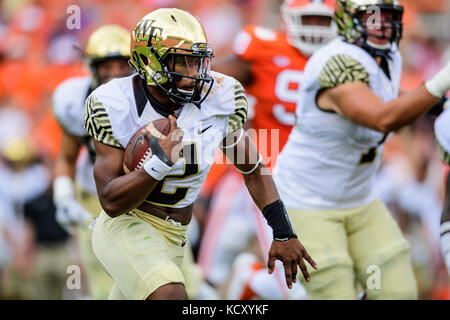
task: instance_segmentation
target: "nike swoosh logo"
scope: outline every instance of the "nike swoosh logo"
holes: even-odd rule
[[[132,160],[135,149],[136,148],[138,143],[140,143],[144,144],[144,138],[141,134],[135,141],[134,145],[133,145],[131,153],[130,152],[129,162],[132,163]]]
[[[185,240],[183,241],[182,242],[181,247],[184,247],[187,241]]]
[[[155,170],[152,166],[151,169],[151,170],[155,172],[160,172],[156,170]]]
[[[206,128],[200,131],[200,134],[202,134],[207,130],[213,126],[211,125]]]

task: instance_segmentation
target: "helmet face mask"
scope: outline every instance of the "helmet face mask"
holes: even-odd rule
[[[403,25],[402,20],[404,8],[396,0],[338,0],[338,6],[335,16],[335,20],[338,26],[338,32],[347,42],[358,44],[370,54],[374,56],[386,56],[390,53],[397,50],[398,46],[403,34]],[[375,17],[378,13],[379,17]]]
[[[382,17],[379,24],[369,24],[367,19],[361,17],[365,15],[361,13],[359,14],[361,23],[364,29],[362,32],[363,39],[364,39],[363,43],[366,43],[370,46],[376,49],[380,50],[384,50],[391,51],[391,44],[394,43],[398,45],[402,37],[403,31],[403,27],[402,20],[403,10],[399,8],[388,7],[384,8],[382,4],[380,7],[380,12]],[[373,38],[383,40],[387,43],[383,46],[376,43],[368,38]],[[391,16],[389,18],[383,19],[384,14]]]
[[[129,57],[123,57],[109,57],[92,62],[92,67],[95,71],[95,75],[99,85],[103,84],[109,81],[114,78],[119,78],[128,76],[131,74],[131,70],[128,64]]]
[[[146,82],[150,86],[157,87],[161,92],[169,97],[171,101],[178,105],[192,103],[199,107],[209,94],[213,85],[213,78],[209,75],[211,60],[214,56],[213,51],[207,43],[206,35],[203,28],[197,19],[185,11],[177,9],[159,9],[142,18],[133,31],[131,49],[132,55],[129,63]]]
[[[211,60],[213,57],[213,52],[207,43],[194,43],[191,49],[187,49],[171,47],[159,60],[162,67],[162,71],[156,71],[152,77],[159,88],[170,97],[173,102],[178,103],[193,103],[198,106],[202,103],[209,93],[213,84],[213,79],[209,74],[211,67]],[[163,84],[158,83],[161,78],[169,79]],[[199,51],[198,47],[204,48]]]

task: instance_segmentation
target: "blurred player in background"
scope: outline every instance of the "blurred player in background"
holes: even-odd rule
[[[297,274],[297,264],[305,271],[303,257],[316,268],[317,267],[293,234],[283,204],[279,199],[271,177],[263,161],[242,128],[247,118],[247,103],[242,85],[233,78],[210,71],[210,60],[214,54],[207,41],[205,32],[200,22],[188,12],[174,8],[156,10],[143,17],[132,32],[131,63],[139,75],[113,80],[93,92],[86,101],[85,127],[93,138],[96,154],[94,173],[98,193],[103,210],[95,224],[93,235],[93,250],[114,281],[110,299],[186,299],[185,279],[180,269],[183,261],[187,229],[191,219],[193,204],[211,166],[215,150],[220,146],[243,175],[250,193],[273,229],[273,240],[268,257],[268,264],[272,273],[276,258],[284,262],[286,284],[291,287],[291,279]],[[124,173],[124,150],[135,133],[149,122],[165,118],[170,120],[170,131],[167,136],[157,137],[158,132],[142,129],[150,143],[151,155],[140,168],[134,168],[128,174]]]
[[[440,230],[442,255],[450,276],[450,108],[448,108],[435,122],[435,135],[442,155],[442,159],[447,168],[446,170],[444,204],[441,220],[441,226]]]
[[[94,89],[114,78],[129,76],[131,72],[128,64],[130,41],[129,32],[121,26],[115,25],[105,25],[95,30],[89,37],[85,52],[85,57],[91,72],[91,76],[71,78],[60,84],[55,91],[53,97],[53,108],[54,114],[63,130],[60,152],[55,164],[55,178],[53,183],[54,201],[57,208],[57,220],[67,231],[77,236],[83,265],[88,283],[90,297],[94,299],[106,299],[112,286],[112,281],[102,269],[92,250],[91,239],[91,232],[88,227],[90,222],[101,213],[101,208],[96,191],[93,170],[95,159],[95,151],[92,143],[92,139],[84,129],[84,104],[87,97]]]
[[[307,63],[296,122],[287,143],[280,155],[274,173],[282,197],[287,203],[289,215],[301,237],[319,260],[320,271],[313,272],[315,283],[304,285],[311,299],[357,299],[356,281],[364,288],[368,299],[417,299],[417,287],[412,268],[408,244],[394,219],[374,191],[373,178],[380,164],[384,144],[390,133],[415,120],[438,103],[450,86],[450,63],[424,85],[408,93],[399,91],[402,62],[397,46],[402,36],[403,26],[402,22],[403,8],[397,1],[351,0],[338,0],[335,19],[340,37],[316,52]]]
[[[4,299],[61,299],[68,293],[65,289],[67,276],[65,272],[68,266],[75,262],[70,256],[69,243],[69,236],[55,219],[55,208],[53,204],[51,189],[52,175],[44,159],[40,158],[26,135],[13,137],[0,148],[0,193],[3,202],[11,206],[1,208],[10,211],[2,212],[1,215],[10,215],[2,235],[6,241],[6,258],[9,260],[3,280],[5,285],[3,289]]]
[[[295,110],[299,100],[304,68],[309,57],[318,49],[336,37],[336,27],[332,20],[334,12],[334,0],[321,1],[303,0],[287,0],[280,6],[285,30],[280,32],[253,25],[245,27],[236,38],[233,45],[233,54],[217,60],[213,65],[213,69],[234,77],[243,84],[248,94],[250,113],[247,127],[255,130],[259,143],[254,140],[268,167],[273,167],[278,153],[282,149],[295,122]],[[199,261],[209,281],[218,287],[226,287],[231,274],[233,261],[239,252],[245,252],[256,233],[262,252],[267,252],[270,238],[266,233],[266,223],[260,219],[258,211],[246,189],[244,182],[240,174],[230,167],[229,171],[215,187],[208,219],[199,253]],[[241,286],[242,291],[247,284],[257,291],[252,294],[260,298],[273,299],[305,298],[304,291],[298,283],[295,290],[286,291],[281,273],[277,273],[276,277],[268,277],[266,269],[253,267],[260,264],[259,259],[248,254],[237,260],[235,267],[241,271],[232,273],[240,279],[233,280],[232,291],[239,292],[237,288]],[[240,299],[234,292],[230,298]],[[241,298],[249,299],[248,291]],[[249,279],[256,284],[247,283]],[[257,272],[262,275],[254,277]]]

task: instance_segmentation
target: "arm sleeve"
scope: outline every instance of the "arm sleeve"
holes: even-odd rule
[[[84,125],[87,132],[92,138],[100,142],[113,147],[124,149],[118,141],[114,138],[112,128],[109,117],[105,108],[102,102],[97,98],[93,94],[87,98],[85,106],[85,118]]]
[[[244,89],[240,83],[237,80],[234,89],[234,113],[229,116],[227,130],[226,134],[233,132],[243,127],[247,121],[248,111],[248,105]]]
[[[368,72],[361,63],[356,60],[348,55],[341,54],[331,57],[321,71],[319,75],[319,83],[320,89],[326,89],[333,88],[346,83],[350,83],[361,82],[369,85],[370,81],[370,77]]]

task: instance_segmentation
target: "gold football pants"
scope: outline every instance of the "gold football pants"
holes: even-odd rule
[[[136,209],[127,214],[123,214],[117,217],[112,218],[102,211],[95,225],[93,236],[93,249],[104,268],[113,279],[114,285],[108,299],[120,299],[143,300],[160,287],[169,283],[178,283],[185,284],[184,276],[181,270],[184,256],[187,230],[187,226],[175,224]]]
[[[365,291],[368,299],[417,299],[417,287],[409,252],[409,245],[403,236],[397,224],[386,207],[380,200],[376,199],[371,203],[355,208],[340,210],[288,210],[293,227],[300,240],[310,255],[318,263],[319,270],[315,270],[308,265],[308,271],[311,276],[311,283],[306,283],[299,271],[299,277],[306,289],[310,299],[357,299],[357,282]]]

